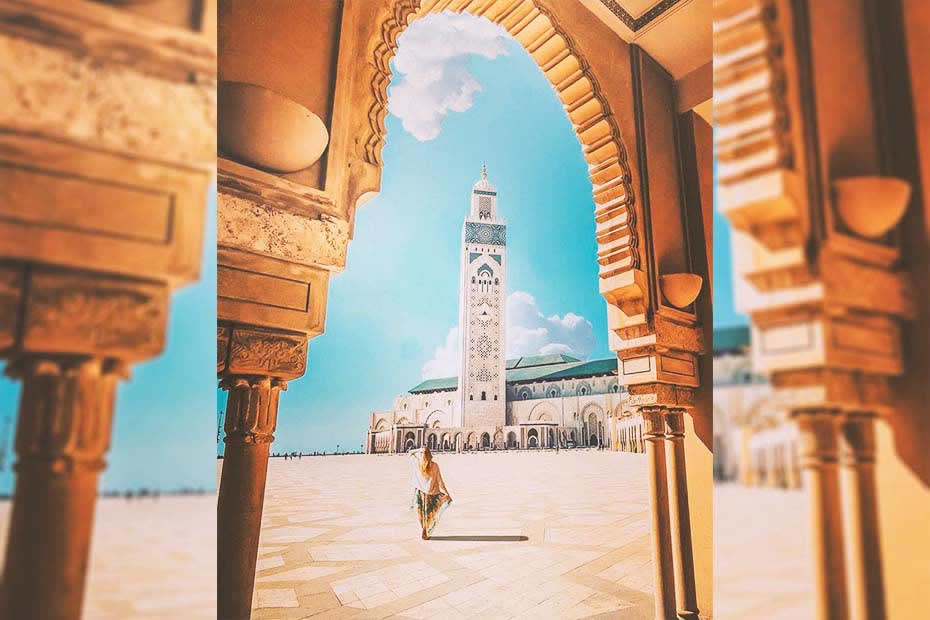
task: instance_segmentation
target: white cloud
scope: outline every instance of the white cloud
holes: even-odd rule
[[[539,309],[535,298],[527,292],[515,291],[507,298],[507,356],[511,358],[530,355],[562,353],[583,359],[588,358],[594,349],[595,342],[592,324],[583,317],[570,312],[561,317],[556,314],[546,318]]]
[[[460,355],[460,348],[458,327],[457,326],[450,329],[448,333],[444,344],[436,347],[433,358],[423,366],[421,372],[423,380],[429,379],[450,377],[459,375]]]
[[[592,324],[582,316],[569,312],[562,316],[554,315],[547,317],[540,311],[534,297],[527,292],[516,291],[507,298],[507,310],[506,349],[508,358],[533,355],[564,354],[586,360],[594,350],[595,340]],[[435,348],[433,358],[422,367],[422,379],[457,376],[459,372],[460,356],[459,330],[457,326],[450,329],[443,344]]]
[[[469,55],[475,54],[491,59],[507,54],[506,42],[508,35],[502,27],[487,20],[469,15],[444,12],[437,15],[430,15],[414,22],[399,37],[394,66],[398,74],[390,90],[388,102],[388,111],[401,119],[404,129],[420,141],[429,141],[439,136],[441,121],[450,112],[464,112],[473,105],[473,95],[482,90],[481,85],[469,71],[467,65]]]

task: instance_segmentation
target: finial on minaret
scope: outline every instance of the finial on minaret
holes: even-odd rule
[[[481,177],[482,175],[482,180],[486,180],[487,178],[487,173],[486,166],[483,162],[482,167],[482,172]]]

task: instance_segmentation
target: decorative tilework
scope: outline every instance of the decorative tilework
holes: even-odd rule
[[[500,265],[502,264],[502,260],[500,255],[496,254],[490,254],[491,258],[493,259]]]
[[[470,222],[466,222],[465,227],[465,243],[478,243],[502,246],[506,244],[506,226],[498,224],[485,224]]]
[[[660,16],[670,8],[677,4],[681,0],[662,0],[639,17],[634,19],[616,0],[600,0],[602,4],[624,23],[632,32],[636,32],[644,27]]]

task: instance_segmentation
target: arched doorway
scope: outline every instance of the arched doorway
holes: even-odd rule
[[[551,447],[555,447],[555,432],[552,428],[548,429],[548,446]]]
[[[487,433],[483,433],[481,436],[481,445],[482,449],[489,449],[491,446],[491,436]]]
[[[414,432],[408,432],[405,436],[404,450],[405,452],[415,448],[416,446],[416,438]]]
[[[597,436],[598,435],[592,434],[589,439],[589,445],[593,447],[597,447],[598,445],[598,440]]]
[[[537,430],[534,428],[527,431],[527,446],[531,448],[535,448],[539,447],[539,439]]]
[[[512,431],[507,434],[507,448],[518,448],[519,446],[516,433]]]
[[[438,445],[438,441],[436,433],[432,433],[428,436],[427,445],[431,450],[436,450]]]

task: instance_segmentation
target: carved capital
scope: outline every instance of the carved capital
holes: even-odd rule
[[[841,424],[842,437],[840,458],[843,464],[848,465],[860,466],[864,464],[871,464],[875,462],[875,443],[874,422],[875,414],[870,412],[858,411],[846,413]]]
[[[225,372],[230,375],[255,375],[270,376],[285,380],[295,379],[303,375],[306,370],[308,339],[304,334],[235,326],[231,328]]]
[[[163,350],[170,292],[167,284],[116,277],[99,273],[20,265],[20,272],[5,284],[0,281],[0,303],[16,311],[11,314],[11,323],[0,322],[0,327],[12,329],[0,338],[0,355],[16,357],[23,355],[71,355],[131,361],[146,359],[159,353]]]
[[[229,392],[224,428],[226,434],[224,442],[228,444],[254,444],[271,443],[274,439],[273,435],[276,425],[279,392],[286,390],[286,383],[282,380],[265,376],[227,376],[220,382],[220,387]]]
[[[665,439],[665,414],[667,411],[667,407],[654,405],[640,407],[639,412],[644,422],[643,437],[645,441],[660,441]]]
[[[683,441],[685,435],[684,414],[685,410],[681,408],[669,408],[665,414],[666,434],[669,439],[676,441]]]
[[[802,467],[818,467],[826,465],[834,465],[838,462],[839,450],[839,426],[842,420],[839,409],[801,409],[793,411],[792,415],[798,424],[799,434],[799,456]]]
[[[96,357],[27,355],[14,359],[7,368],[7,375],[23,380],[15,446],[19,459],[17,467],[43,467],[54,473],[67,473],[79,468],[99,471],[105,467],[104,457],[109,445],[113,417],[115,390],[118,381],[128,375],[125,365],[115,360]]]

